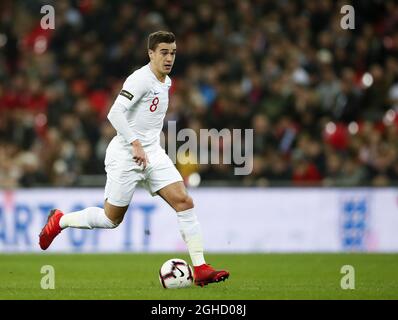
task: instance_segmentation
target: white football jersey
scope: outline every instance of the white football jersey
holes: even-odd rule
[[[160,82],[150,68],[149,63],[141,68],[133,72],[125,81],[122,89],[116,99],[115,103],[120,103],[127,109],[126,117],[133,134],[139,139],[145,151],[160,148],[160,135],[163,125],[164,118],[167,111],[169,99],[169,89],[171,85],[171,80],[167,75],[164,83]],[[124,146],[130,149],[131,147],[119,133],[115,138]]]

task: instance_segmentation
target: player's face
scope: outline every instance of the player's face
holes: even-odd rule
[[[149,54],[152,66],[156,69],[157,72],[163,75],[166,75],[170,73],[174,63],[176,54],[176,43],[175,42],[171,43],[159,43],[155,50],[149,50]]]

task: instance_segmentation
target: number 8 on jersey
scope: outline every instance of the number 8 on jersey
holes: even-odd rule
[[[156,97],[152,100],[152,104],[150,106],[150,111],[152,112],[156,111],[159,101],[159,99],[160,98]]]

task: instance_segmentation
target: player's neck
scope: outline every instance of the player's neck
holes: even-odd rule
[[[152,72],[156,77],[159,81],[164,83],[166,78],[166,74],[164,74],[157,72],[153,66],[152,67],[152,63],[148,64],[150,65],[150,69]]]

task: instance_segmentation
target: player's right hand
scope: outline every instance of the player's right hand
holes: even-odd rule
[[[136,140],[131,143],[133,148],[133,159],[139,166],[143,165],[143,168],[144,170],[149,162],[149,160],[139,140]]]

